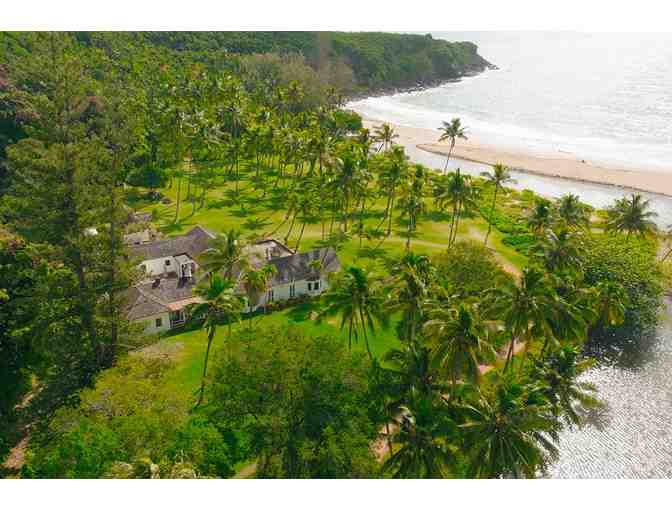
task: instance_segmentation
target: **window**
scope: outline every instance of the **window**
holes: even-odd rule
[[[313,284],[313,290],[319,290],[320,286],[320,281],[315,281]]]
[[[274,297],[274,292],[272,289],[268,291],[268,300],[269,302],[273,301]]]
[[[291,298],[295,297],[295,284],[293,283],[291,284],[290,285],[289,291],[290,295],[290,299]]]
[[[161,319],[160,317],[155,319],[155,327],[158,328],[162,327],[162,317]]]
[[[168,266],[172,265],[171,264],[171,261],[168,259],[165,260],[165,265]]]
[[[310,282],[308,282],[308,291],[311,291],[312,289],[312,283]]]

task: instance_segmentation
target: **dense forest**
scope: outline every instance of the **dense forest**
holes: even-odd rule
[[[580,376],[593,363],[583,350],[586,342],[617,342],[626,331],[654,328],[669,266],[647,202],[637,194],[618,200],[607,210],[595,211],[570,194],[556,201],[509,189],[509,169],[497,164],[482,178],[411,164],[389,124],[366,130],[359,115],[344,109],[344,98],[356,91],[453,77],[485,67],[472,43],[450,44],[423,36],[388,34],[240,33],[48,33],[0,34],[0,455],[7,475],[40,478],[175,478],[253,476],[264,478],[351,478],[536,477],[557,458],[559,434],[564,428],[585,425],[587,413],[600,406],[599,395]],[[123,238],[137,227],[135,213],[147,213],[146,227],[172,237],[199,223],[218,233],[202,264],[208,271],[195,290],[200,299],[184,328],[159,337],[148,335],[126,317],[125,291],[143,277]],[[343,263],[320,298],[274,303],[253,314],[243,310],[267,290],[274,269],[243,264],[244,246],[274,236],[293,249],[333,247]],[[442,139],[459,143],[464,128],[457,119],[442,126]],[[243,268],[234,282],[234,266]]]

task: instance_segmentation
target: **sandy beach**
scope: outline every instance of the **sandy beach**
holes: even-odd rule
[[[551,156],[512,151],[483,144],[476,140],[458,140],[452,154],[453,157],[485,164],[501,163],[522,172],[597,184],[607,184],[624,188],[672,196],[672,168],[668,174],[660,171],[631,169],[610,167],[576,159],[569,155],[559,154]],[[392,124],[399,137],[396,142],[405,145],[413,145],[423,150],[444,155],[448,153],[449,143],[438,143],[438,131],[403,126]],[[364,120],[364,126],[370,129],[374,126],[380,125],[380,121],[368,118]]]

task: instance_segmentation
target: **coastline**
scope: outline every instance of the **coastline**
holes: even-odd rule
[[[450,157],[490,165],[502,163],[514,170],[529,174],[586,183],[613,186],[625,190],[646,192],[672,198],[672,173],[649,170],[613,167],[578,159],[560,153],[556,155],[542,155],[487,145],[473,139],[466,140],[458,140]],[[406,145],[412,145],[424,151],[440,155],[448,155],[449,143],[438,143],[438,131],[427,129],[404,126],[394,123],[390,123],[399,135],[399,141]],[[384,121],[363,117],[364,126],[370,128]]]

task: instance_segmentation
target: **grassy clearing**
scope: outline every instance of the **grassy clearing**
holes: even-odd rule
[[[170,204],[149,203],[138,200],[137,194],[131,193],[131,201],[138,210],[154,213],[157,225],[165,235],[178,235],[198,224],[216,232],[237,228],[250,237],[272,236],[284,240],[289,224],[277,228],[285,218],[285,209],[280,192],[255,190],[252,182],[243,177],[237,191],[234,183],[222,178],[207,191],[203,207],[199,208],[199,195],[193,188],[194,200],[186,199],[187,183],[181,182],[181,199],[179,220],[174,222],[178,182],[158,191],[172,200]],[[193,392],[198,388],[203,368],[203,360],[206,343],[206,332],[199,330],[172,333],[161,341],[176,362],[173,376],[169,380],[179,392]],[[405,253],[406,225],[395,210],[395,219],[391,236],[383,241],[362,239],[354,236],[338,245],[338,252],[343,265],[355,264],[376,269]],[[347,344],[347,331],[341,331],[336,319],[315,322],[315,303],[308,303],[253,318],[255,328],[274,325],[299,325],[309,335],[329,334],[337,337]],[[430,255],[444,251],[447,247],[449,227],[449,214],[433,211],[431,205],[411,241],[411,249],[415,252]],[[493,228],[488,242],[505,269],[515,274],[526,264],[526,257],[500,242],[505,235]],[[399,345],[394,328],[394,317],[390,329],[376,331],[369,340],[373,354],[380,360],[389,349]],[[488,227],[487,222],[479,215],[460,220],[458,239],[483,240]],[[319,246],[323,243],[321,221],[307,223],[299,249],[304,250]],[[383,215],[385,200],[380,198],[367,212],[364,222],[367,228],[377,227]],[[501,207],[515,215],[528,203],[517,192],[502,197]],[[213,345],[213,357],[223,349],[237,349],[227,345],[227,328],[221,327],[217,332]],[[286,242],[295,249],[301,227],[298,221]],[[353,350],[364,351],[365,347],[361,338],[358,344],[353,342]],[[233,326],[233,330],[249,327],[247,322]],[[329,228],[328,218],[325,228]]]

